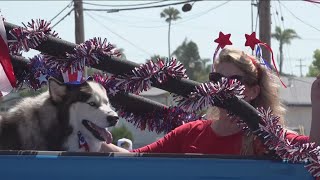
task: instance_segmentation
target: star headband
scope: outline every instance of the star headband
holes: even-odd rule
[[[254,50],[256,46],[256,51],[255,55],[258,61],[259,59],[260,63],[261,64],[265,65],[268,69],[272,70],[271,66],[270,65],[267,61],[262,58],[262,51],[261,46],[263,46],[270,51],[271,55],[271,59],[275,70],[280,81],[285,88],[286,88],[286,86],[281,79],[275,62],[273,52],[270,46],[256,38],[256,33],[254,32],[250,34],[251,35],[245,34],[246,41],[245,44],[245,46],[249,46],[252,50]],[[213,41],[219,44],[217,46],[213,55],[213,63],[220,49],[222,49],[227,45],[232,45],[232,43],[230,40],[231,34],[225,34],[221,32],[220,32],[218,38]],[[211,71],[213,72],[214,70],[213,64],[212,67]]]

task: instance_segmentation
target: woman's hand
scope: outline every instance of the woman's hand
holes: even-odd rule
[[[104,142],[105,143],[102,143],[100,150],[100,152],[104,153],[115,152],[123,152],[128,153],[129,151],[120,147],[117,146],[113,144],[112,143],[108,144]]]

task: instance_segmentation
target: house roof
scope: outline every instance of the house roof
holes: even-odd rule
[[[0,102],[3,103],[7,101],[11,101],[9,100],[14,99],[20,98],[19,94],[15,92],[12,92],[8,94],[8,95],[0,97]]]
[[[153,87],[147,91],[144,91],[139,95],[144,96],[157,96],[165,94],[167,94],[170,92],[157,88]]]
[[[284,104],[289,105],[297,105],[302,106],[306,105],[307,106],[311,105],[311,97],[310,99],[311,92],[311,88],[313,81],[317,78],[313,77],[281,77],[282,81],[287,85],[287,88],[281,87],[279,89],[280,94],[280,98],[282,99]]]

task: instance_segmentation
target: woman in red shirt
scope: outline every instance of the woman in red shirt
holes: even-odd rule
[[[131,152],[158,153],[192,153],[215,154],[250,155],[260,155],[266,152],[264,147],[257,137],[253,135],[247,136],[235,122],[231,120],[224,109],[215,107],[208,108],[207,120],[199,120],[187,123],[175,129],[156,142],[141,148],[132,150]],[[255,107],[262,107],[266,108],[270,107],[275,115],[279,116],[281,125],[284,125],[283,116],[285,110],[280,102],[277,91],[277,85],[274,81],[276,78],[272,73],[259,63],[251,56],[241,51],[234,49],[225,48],[220,52],[218,60],[215,61],[214,68],[214,72],[210,73],[210,81],[216,82],[222,77],[226,77],[230,79],[237,79],[245,85],[244,100],[248,102]],[[101,148],[101,152],[130,152],[112,144],[103,144]],[[293,132],[288,134],[287,138],[294,141],[306,142],[310,139],[306,136],[300,136]]]

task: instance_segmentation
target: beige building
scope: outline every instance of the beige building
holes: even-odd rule
[[[121,119],[119,124],[116,126],[120,126],[123,124],[132,132],[134,139],[133,144],[133,148],[137,148],[151,143],[164,136],[164,133],[158,134],[154,132],[147,131],[149,130],[142,131],[131,124],[124,119]],[[165,105],[171,105],[172,101],[171,97],[169,92],[156,88],[152,88],[149,90],[141,93],[140,95],[146,98],[156,101]]]
[[[311,88],[312,84],[315,79],[314,77],[301,77],[303,78],[295,77],[292,78],[288,77],[282,77],[282,79],[288,88],[280,87],[280,96],[283,102],[286,106],[287,110],[285,118],[287,123],[287,126],[292,129],[298,131],[302,134],[309,135],[310,131],[311,123],[311,115],[312,111],[311,104]]]

